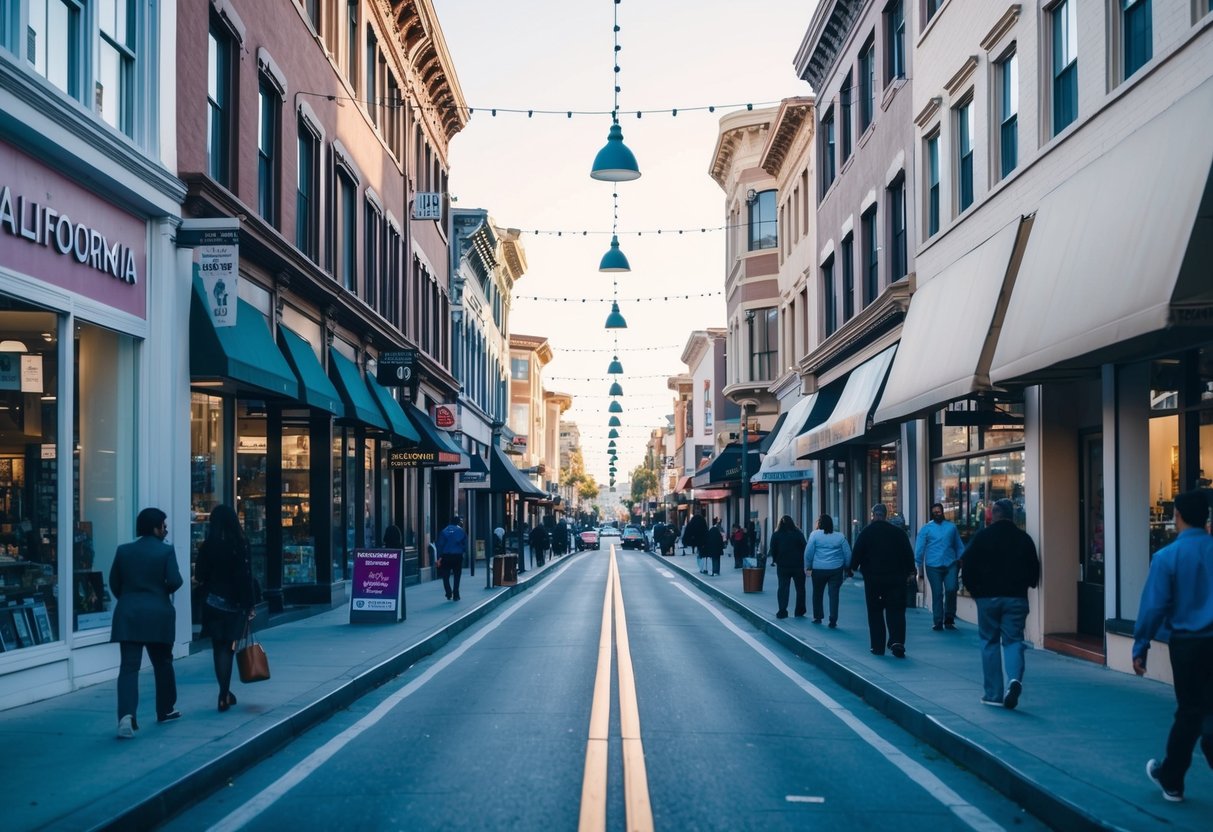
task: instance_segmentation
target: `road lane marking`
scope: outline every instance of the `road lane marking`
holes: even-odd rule
[[[825,804],[825,798],[820,796],[796,795],[788,795],[784,797],[787,802],[796,803],[821,804]]]
[[[606,827],[610,700],[612,665],[612,633],[613,575],[615,564],[613,554],[608,560],[608,569],[602,609],[597,668],[593,693],[580,808],[579,829],[583,832],[602,832]]]
[[[424,672],[382,702],[365,716],[314,751],[253,798],[210,828],[208,832],[235,832],[254,820],[356,738],[382,720],[392,709],[417,691],[550,586],[574,561],[570,561],[559,568],[559,572],[533,590],[526,593],[520,600],[467,639],[463,644],[437,661]]]
[[[615,636],[618,665],[621,734],[623,747],[624,785],[627,830],[653,830],[653,820],[642,741],[634,671],[630,653],[630,644],[627,633],[625,608],[618,568],[615,563],[613,574],[615,609]],[[612,563],[616,559],[612,551]]]
[[[1004,828],[968,802],[922,765],[905,754],[879,735],[850,711],[819,688],[806,680],[770,650],[737,626],[706,600],[678,582],[673,582],[674,586],[689,598],[702,606],[724,626],[766,660],[776,669],[824,707],[925,791],[945,806],[964,823],[977,832],[1005,832]]]

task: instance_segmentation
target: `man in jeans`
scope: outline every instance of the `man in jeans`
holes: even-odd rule
[[[1210,508],[1202,492],[1191,491],[1178,494],[1174,501],[1176,540],[1154,554],[1140,604],[1134,633],[1133,666],[1138,676],[1146,674],[1149,645],[1165,622],[1170,622],[1169,648],[1177,707],[1161,764],[1152,759],[1147,762],[1147,775],[1161,790],[1166,801],[1183,801],[1185,778],[1197,740],[1209,765],[1213,768],[1213,538],[1204,529]]]
[[[1032,538],[1014,524],[1014,504],[1007,498],[995,502],[992,508],[992,523],[973,537],[963,555],[963,573],[965,586],[976,599],[984,681],[983,704],[1015,709],[1021,696],[1024,671],[1024,630],[1028,610],[1028,588],[1037,586],[1040,574],[1040,562]],[[1003,688],[1004,667],[1008,684]]]
[[[445,593],[448,600],[458,601],[463,561],[463,557],[467,549],[468,538],[462,526],[461,518],[456,514],[439,535],[437,543],[438,563],[438,572],[443,581]]]
[[[931,506],[931,521],[920,529],[916,540],[915,556],[919,577],[925,576],[931,589],[933,620],[933,630],[939,631],[945,628],[955,630],[956,601],[958,586],[959,561],[963,551],[963,545],[955,525],[944,518],[943,504],[937,503]]]

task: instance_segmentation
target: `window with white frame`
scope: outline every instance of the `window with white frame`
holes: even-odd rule
[[[906,59],[904,0],[893,0],[885,7],[884,14],[886,51],[885,84],[906,76]]]
[[[998,128],[997,137],[998,174],[1000,179],[1006,177],[1016,168],[1018,161],[1018,109],[1019,91],[1017,54],[1014,47],[995,64],[996,99]]]
[[[973,99],[969,97],[953,111],[955,130],[954,135],[956,150],[955,162],[956,166],[956,205],[958,214],[964,211],[972,204],[974,197],[973,167],[974,125],[974,110]]]
[[[1127,79],[1134,74],[1152,58],[1152,0],[1118,0],[1120,7],[1120,23],[1123,70],[1123,78]]]
[[[262,76],[259,81],[258,102],[259,121],[258,130],[258,213],[272,225],[276,225],[278,209],[278,157],[281,101],[277,87],[269,78]]]
[[[831,185],[836,175],[836,146],[834,111],[831,107],[822,118],[820,129],[821,141],[821,192],[823,196]]]
[[[334,276],[340,285],[350,292],[354,292],[356,287],[356,204],[357,184],[342,167],[338,165],[336,177],[336,187],[334,211]]]
[[[379,207],[371,199],[366,199],[364,207],[364,244],[363,248],[364,264],[361,297],[370,307],[384,313],[383,309],[378,309],[377,304],[381,281],[381,272],[383,252],[384,230],[383,215]]]
[[[45,0],[39,3],[32,3],[29,10],[25,46],[26,58],[35,71],[68,95],[78,100],[83,99],[86,48],[84,39],[85,11],[82,3],[75,0]]]
[[[98,56],[98,76],[95,87],[96,109],[100,116],[113,127],[129,135],[133,134],[136,54],[136,3],[129,0],[110,0],[99,5],[97,14],[98,32],[97,42]]]
[[[1078,42],[1076,0],[1064,0],[1049,10],[1051,50],[1052,135],[1057,135],[1076,119],[1078,112]]]
[[[940,158],[939,133],[938,128],[925,138],[924,169],[926,200],[926,237],[931,237],[939,231],[940,223]]]

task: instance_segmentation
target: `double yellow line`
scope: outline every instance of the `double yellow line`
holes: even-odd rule
[[[654,828],[641,736],[634,676],[626,626],[626,619],[614,545],[612,543],[603,608],[596,678],[593,696],[583,782],[579,832],[599,832],[606,829],[610,700],[612,665],[612,618],[614,622],[614,647],[619,659],[618,675],[626,818],[626,829],[637,832],[648,832]]]

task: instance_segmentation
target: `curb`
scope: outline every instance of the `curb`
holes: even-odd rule
[[[930,712],[929,703],[904,690],[895,692],[876,684],[858,672],[794,636],[737,599],[680,567],[673,567],[702,592],[740,615],[762,632],[823,672],[833,681],[853,693],[918,739],[927,743],[976,775],[997,791],[1029,810],[1037,818],[1053,828],[1088,832],[1123,829],[1098,818],[1074,803],[1057,795],[1007,759],[1022,756],[1022,752],[991,735],[986,743],[980,743],[949,728]],[[664,564],[669,559],[659,554],[645,550],[650,557]]]
[[[81,809],[55,820],[48,828],[131,831],[148,829],[165,822],[204,795],[224,785],[226,781],[270,755],[335,712],[345,708],[370,691],[388,682],[422,659],[431,655],[473,624],[489,615],[515,596],[545,581],[556,570],[548,568],[524,582],[508,587],[422,640],[350,679],[289,716],[250,735],[236,746],[223,751],[153,794],[129,806],[121,797],[110,797],[111,809],[93,804],[87,813],[95,817],[99,808],[109,819],[99,822],[84,820]],[[206,745],[194,753],[205,752]]]

